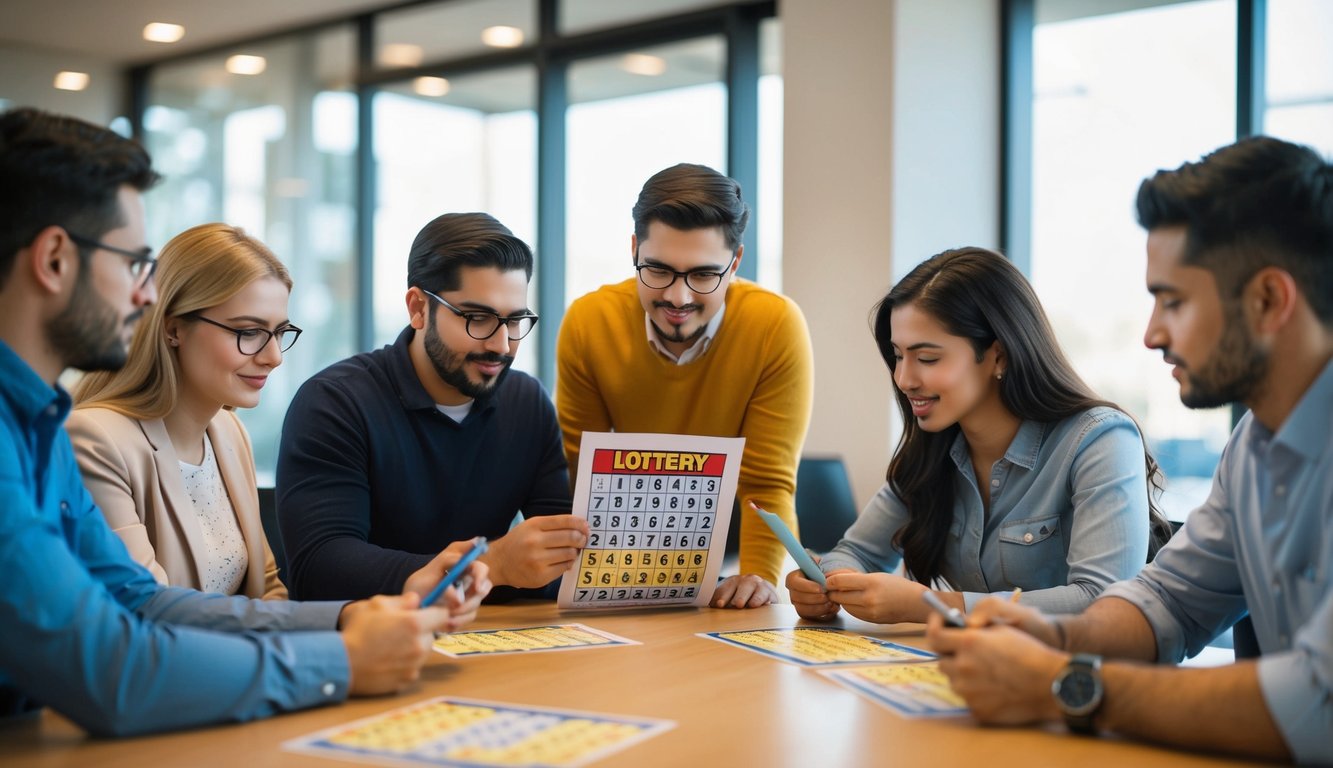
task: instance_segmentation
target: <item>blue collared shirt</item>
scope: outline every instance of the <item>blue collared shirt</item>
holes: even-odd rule
[[[69,439],[61,427],[71,405],[67,392],[47,385],[8,345],[0,341],[0,718],[41,704],[51,706],[93,733],[111,735],[142,733],[224,721],[242,721],[345,698],[350,677],[346,651],[334,628],[342,603],[302,604],[211,595],[158,585],[149,572],[132,560],[83,486]],[[326,630],[279,633],[267,630]]]
[[[1305,763],[1333,763],[1333,365],[1330,361],[1275,434],[1247,414],[1238,425],[1223,452],[1208,500],[1191,514],[1183,528],[1136,579],[1111,586],[1105,594],[1129,600],[1141,610],[1156,634],[1159,661],[1173,663],[1194,654],[1249,610],[1262,653],[1257,670],[1266,705],[1297,761]]]
[[[983,506],[966,441],[960,431],[949,453],[954,464],[954,509],[941,572],[948,585],[963,592],[967,609],[988,594],[1022,587],[1022,603],[1052,613],[1079,613],[1111,583],[1135,575],[1145,564],[1148,545],[1148,502],[1143,442],[1134,421],[1116,409],[1099,406],[1052,424],[1024,420],[1006,452],[990,471],[990,515]],[[891,545],[895,535],[909,521],[909,511],[887,483],[868,504],[837,546],[820,561],[826,573],[843,567],[864,572],[895,570],[902,554]]]

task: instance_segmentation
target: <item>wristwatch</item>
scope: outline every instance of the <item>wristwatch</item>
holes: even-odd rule
[[[1074,654],[1064,669],[1057,675],[1052,684],[1052,692],[1058,705],[1064,714],[1066,723],[1070,731],[1078,734],[1091,735],[1096,733],[1093,719],[1103,703],[1104,688],[1101,673],[1101,657],[1093,654]]]

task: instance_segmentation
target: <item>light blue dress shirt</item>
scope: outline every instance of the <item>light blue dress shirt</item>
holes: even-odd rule
[[[0,341],[0,718],[40,704],[49,705],[96,735],[126,735],[226,721],[242,721],[346,698],[350,674],[345,647],[334,629],[342,604],[249,600],[161,586],[131,558],[83,487],[68,437],[61,427],[70,406],[69,395],[48,385],[4,343]],[[321,630],[277,633],[270,630]]]
[[[1054,423],[1023,422],[1002,459],[994,464],[990,474],[990,511],[984,509],[965,437],[959,432],[949,453],[954,464],[954,509],[941,572],[949,587],[963,592],[967,609],[990,593],[1022,587],[1022,603],[1050,613],[1074,613],[1085,609],[1110,583],[1131,577],[1143,567],[1147,557],[1149,524],[1144,445],[1134,421],[1115,408],[1097,407]],[[909,522],[909,512],[887,482],[865,508],[837,546],[820,561],[825,573],[844,568],[865,572],[895,570],[902,554],[891,545],[895,534]]]
[[[1150,565],[1133,580],[1111,586],[1104,595],[1127,599],[1140,609],[1156,633],[1159,662],[1174,663],[1198,651],[1247,612],[1251,615],[1262,655],[1258,663],[1259,679],[1267,707],[1297,761],[1304,763],[1333,763],[1333,365],[1330,361],[1275,434],[1247,414],[1238,425],[1223,452],[1209,497]]]

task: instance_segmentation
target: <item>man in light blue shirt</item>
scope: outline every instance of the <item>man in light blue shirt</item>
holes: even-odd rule
[[[1239,401],[1249,408],[1223,452],[1209,497],[1139,577],[1114,585],[1080,616],[1052,619],[1034,610],[993,600],[980,602],[963,630],[946,629],[939,617],[932,617],[928,633],[955,688],[980,721],[1011,724],[1063,718],[1075,732],[1109,731],[1182,747],[1304,763],[1333,763],[1333,167],[1308,148],[1258,136],[1144,181],[1138,196],[1139,221],[1148,231],[1147,285],[1156,302],[1144,341],[1172,364],[1184,404],[1202,409]],[[1220,668],[1180,670],[1141,662],[1175,663],[1197,651],[1249,611],[1263,655]]]
[[[447,631],[471,619],[489,585],[483,565],[472,573],[478,587],[466,602],[452,593],[444,606],[418,610],[419,594],[467,549],[464,544],[435,560],[411,593],[353,603],[266,602],[160,586],[127,552],[83,487],[63,423],[71,401],[56,379],[65,368],[112,369],[124,364],[133,323],[155,297],[152,254],[144,245],[143,192],[159,179],[143,149],[103,128],[29,109],[0,114],[0,419],[0,719],[48,704],[95,734],[132,734],[226,721],[243,721],[365,694],[394,692],[417,678],[436,631]]]

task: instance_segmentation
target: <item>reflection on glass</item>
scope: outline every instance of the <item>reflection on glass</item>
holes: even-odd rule
[[[412,82],[389,86],[377,93],[374,100],[375,154],[378,170],[377,208],[375,213],[374,318],[376,345],[391,343],[406,325],[407,260],[414,237],[426,223],[443,213],[477,211],[490,213],[537,252],[537,269],[542,268],[536,235],[536,161],[535,72],[524,67],[449,78],[445,96],[422,96]],[[540,325],[518,350],[514,367],[535,373],[536,335],[544,332]],[[530,308],[538,313],[534,279],[530,293]]]
[[[721,80],[724,59],[722,38],[710,37],[634,51],[634,55],[656,57],[664,62],[661,75],[637,75],[625,69],[626,55],[607,56],[575,62],[569,69],[570,107],[567,114],[567,170],[566,303],[607,283],[618,282],[633,276],[630,237],[633,232],[631,209],[644,182],[657,171],[680,162],[700,163],[725,172],[726,89]]]
[[[1329,43],[1333,34],[1333,3],[1326,0],[1268,0],[1266,108],[1263,131],[1275,136],[1313,146],[1327,156],[1333,156],[1333,46]]]
[[[245,53],[265,58],[264,72],[254,75],[233,75],[225,67],[230,52],[161,65],[152,70],[144,119],[145,143],[166,180],[146,196],[150,240],[160,245],[185,228],[216,220],[239,226],[266,243],[290,269],[295,284],[290,305],[291,322],[307,329],[302,342],[284,354],[284,364],[271,375],[259,407],[240,414],[251,434],[261,484],[271,485],[282,420],[295,389],[313,373],[353,352],[355,300],[353,249],[356,128],[354,94],[350,92],[354,69],[355,36],[350,28],[343,27],[266,45],[246,46]]]
[[[375,66],[386,69],[412,67],[534,42],[537,34],[535,0],[455,0],[451,2],[426,4],[377,14],[375,26]]]
[[[1152,303],[1144,287],[1144,234],[1133,217],[1134,195],[1141,180],[1161,168],[1174,168],[1235,139],[1235,0],[1207,0],[1097,16],[1052,20],[1052,15],[1070,7],[1058,0],[1038,2],[1034,46],[1032,281],[1076,370],[1103,396],[1120,404],[1138,418],[1169,480],[1163,505],[1169,517],[1181,519],[1206,496],[1209,480],[1231,427],[1229,410],[1191,411],[1180,404],[1177,386],[1157,353],[1147,350],[1141,341]]]

